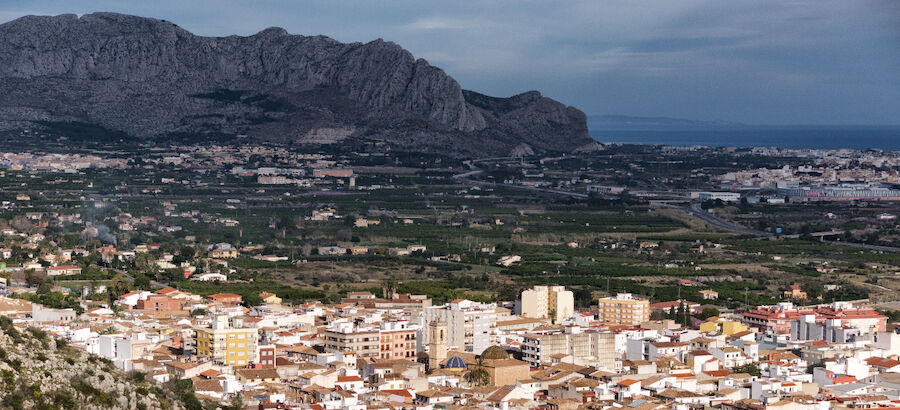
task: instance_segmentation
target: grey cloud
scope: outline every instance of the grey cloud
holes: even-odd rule
[[[20,2],[0,0],[0,19],[7,20],[26,14],[81,13],[106,10],[163,18],[201,35],[249,35],[271,26],[281,26],[296,34],[324,34],[341,41],[369,41],[379,37],[395,42],[444,69],[467,88],[495,95],[510,95],[533,88],[592,114],[662,115],[761,123],[900,123],[900,2],[889,0],[809,0],[788,2],[777,0],[575,0],[559,2],[532,0],[499,0],[487,2],[460,2],[405,0],[384,1],[276,0],[261,3],[233,0],[129,2],[113,1],[64,0]]]

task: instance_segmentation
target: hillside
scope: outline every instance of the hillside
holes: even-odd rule
[[[322,144],[380,141],[401,149],[465,155],[507,154],[511,147],[523,143],[538,151],[569,151],[590,142],[584,113],[531,91],[508,98],[496,98],[465,90],[451,77],[392,42],[342,43],[326,37],[292,35],[279,28],[269,28],[251,36],[199,37],[167,21],[110,13],[82,15],[28,16],[0,25],[0,128],[13,129],[37,126],[114,138],[152,138],[166,140],[227,139],[239,135],[257,139]]]
[[[161,387],[141,373],[123,373],[113,367],[111,362],[66,345],[65,340],[54,338],[42,331],[35,328],[22,329],[14,327],[12,322],[7,316],[0,316],[0,404],[3,408],[74,409],[131,409],[198,408],[199,402],[188,385],[173,382]]]

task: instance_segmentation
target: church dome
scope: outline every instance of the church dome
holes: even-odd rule
[[[509,356],[505,349],[499,346],[494,345],[489,347],[482,352],[481,357],[484,359],[505,359],[509,358]]]
[[[463,369],[467,367],[465,361],[459,356],[453,356],[448,359],[445,365],[445,368],[461,368]]]

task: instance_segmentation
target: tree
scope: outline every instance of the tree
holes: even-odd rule
[[[184,246],[180,248],[178,255],[174,259],[174,263],[179,263],[183,262],[190,261],[195,257],[196,252],[194,248],[189,246]]]
[[[464,376],[464,380],[469,383],[476,386],[484,386],[490,383],[490,376],[488,372],[484,369],[483,364],[483,358],[479,356],[477,364],[474,368],[467,372]]]
[[[749,363],[744,365],[733,368],[734,373],[746,373],[757,377],[761,375],[760,369],[758,367],[755,363]]]
[[[243,295],[243,301],[245,306],[250,307],[262,305],[264,301],[262,299],[258,294],[254,293],[250,293]]]
[[[129,283],[125,280],[119,275],[116,275],[110,282],[107,287],[107,291],[108,301],[111,306],[116,299],[129,291]]]
[[[656,321],[659,320],[664,320],[668,318],[667,313],[663,310],[658,309],[654,309],[653,311],[652,309],[650,316],[650,320]]]
[[[335,240],[344,242],[349,241],[352,239],[352,233],[350,230],[346,229],[341,229],[336,232],[335,236]]]
[[[134,288],[144,290],[151,290],[151,285],[150,278],[143,274],[136,274],[133,284]]]
[[[685,305],[683,299],[679,304],[675,321],[685,327],[689,326],[690,322],[690,316]]]
[[[702,319],[707,319],[711,317],[714,317],[719,316],[720,312],[719,313],[718,309],[712,308],[706,308],[705,307],[699,316]]]
[[[593,295],[590,289],[585,287],[574,290],[573,295],[575,300],[575,304],[579,307],[588,307],[593,301]]]
[[[228,406],[223,409],[230,410],[242,410],[244,407],[243,398],[241,394],[237,393],[231,399]]]
[[[14,228],[19,231],[25,232],[29,232],[33,228],[33,224],[23,215],[18,215],[11,220],[10,225]]]

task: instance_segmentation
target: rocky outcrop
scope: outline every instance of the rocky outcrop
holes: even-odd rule
[[[296,141],[321,129],[352,130],[351,138],[379,140],[411,149],[499,154],[522,142],[537,150],[570,150],[589,142],[585,114],[531,91],[509,98],[495,98],[464,90],[453,78],[390,41],[345,44],[326,37],[292,35],[279,28],[269,28],[251,36],[199,37],[167,21],[109,13],[84,15],[28,16],[0,25],[0,113],[1,124],[9,128],[37,122],[49,126],[61,124],[88,124],[97,130],[139,138],[185,138],[203,135],[215,137],[242,134],[257,138]]]
[[[34,328],[16,328],[8,317],[0,316],[0,387],[0,406],[5,408],[114,409],[137,409],[184,408],[184,403],[177,398],[167,396],[165,391],[156,387],[141,374],[126,375],[114,368],[111,362],[88,354],[78,349],[66,346],[65,340],[53,338],[46,333]]]

